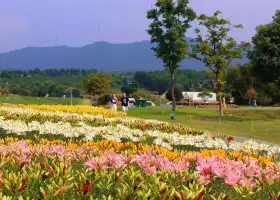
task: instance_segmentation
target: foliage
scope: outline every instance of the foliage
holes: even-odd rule
[[[175,74],[176,80],[179,83],[183,85],[186,91],[197,91],[202,89],[200,88],[204,88],[211,89],[212,85],[212,84],[211,80],[213,79],[213,75],[207,71],[185,70],[176,70]],[[148,72],[140,71],[136,72],[134,77],[133,78],[134,80],[138,82],[140,87],[144,88],[151,91],[155,91],[161,94],[168,90],[168,85],[170,85],[170,76],[168,71],[166,70],[162,70],[164,71],[152,71]]]
[[[47,95],[45,94],[49,94],[50,97],[62,97],[65,93],[65,91],[67,87],[66,85],[58,84],[55,83],[51,81],[42,82],[38,81],[36,81],[29,84],[24,84],[20,85],[16,84],[17,85],[12,85],[9,87],[9,91],[14,94],[22,95],[27,96],[43,97]],[[73,94],[74,97],[78,97],[80,96],[80,92],[77,88],[73,88],[74,93]]]
[[[258,98],[257,97],[258,101],[258,104],[262,105],[267,106],[271,104],[272,100],[271,96],[270,96],[266,93],[262,91],[259,91],[257,96]]]
[[[181,101],[183,99],[183,95],[182,92],[184,91],[184,87],[180,84],[176,84],[174,89],[174,93],[176,102]],[[166,98],[170,101],[172,101],[171,89],[170,88],[166,94]]]
[[[258,26],[256,35],[252,39],[253,44],[253,49],[248,56],[253,66],[253,70],[259,81],[266,85],[266,91],[270,94],[276,102],[280,96],[279,92],[280,84],[280,62],[279,58],[280,54],[279,55],[280,43],[280,10],[277,10],[273,18],[272,22],[267,24]]]
[[[158,0],[155,4],[156,8],[153,8],[147,12],[147,19],[153,20],[149,26],[148,33],[151,37],[151,42],[155,44],[155,47],[152,48],[155,53],[157,57],[161,59],[163,63],[165,68],[168,69],[171,75],[171,94],[173,106],[173,112],[176,108],[176,101],[174,92],[175,82],[175,78],[174,73],[176,69],[180,67],[179,63],[186,57],[187,42],[185,38],[185,34],[188,28],[190,28],[190,22],[194,20],[196,16],[193,10],[188,6],[189,2],[188,0],[178,0],[175,2],[172,0]]]
[[[207,102],[210,97],[211,99],[213,95],[211,94],[212,93],[205,89],[201,91],[198,95],[198,97],[200,97],[203,101],[205,104]]]
[[[111,98],[111,95],[109,94],[102,94],[98,96],[97,104],[100,105],[107,105]]]
[[[145,99],[147,99],[150,93],[149,91],[141,90],[138,91],[131,94],[130,93],[130,97],[135,99],[139,99],[139,97],[141,97]]]
[[[98,95],[103,94],[108,92],[110,88],[110,80],[108,75],[106,74],[92,74],[88,76],[84,79],[84,87],[86,91],[87,92],[93,95]]]
[[[180,151],[172,152],[163,148],[141,144],[137,145],[130,142],[119,143],[101,140],[97,141],[66,140],[38,139],[32,138],[31,140],[4,137],[0,141],[5,150],[6,154],[2,152],[0,154],[3,165],[1,198],[31,199],[35,198],[46,199],[125,199],[183,199],[199,199],[203,198],[210,199],[240,199],[244,196],[253,199],[269,199],[269,195],[274,198],[278,197],[279,184],[276,180],[272,185],[262,181],[258,189],[250,188],[250,182],[242,186],[242,182],[237,184],[231,185],[220,178],[215,178],[211,175],[218,166],[231,162],[237,164],[243,163],[241,159],[249,159],[246,155],[238,152],[232,152],[226,153],[219,150],[193,150],[197,152]],[[187,157],[199,157],[200,162],[195,159],[191,164]],[[223,154],[221,158],[212,161],[216,154]],[[204,165],[202,161],[211,162],[211,167]],[[175,160],[179,155],[180,161]]]
[[[230,67],[227,71],[226,80],[227,83],[225,87],[225,91],[231,93],[235,100],[235,103],[240,104],[247,104],[246,97],[246,90],[249,88],[258,88],[259,92],[261,87],[257,86],[255,78],[253,75],[252,69],[252,65],[250,63],[246,63],[243,65],[234,66]]]
[[[249,43],[242,42],[238,45],[235,39],[229,36],[228,35],[232,28],[242,28],[242,25],[232,25],[230,21],[223,18],[220,11],[216,11],[213,16],[208,16],[203,14],[198,17],[199,23],[201,27],[196,29],[197,37],[194,41],[195,42],[192,46],[192,51],[188,53],[192,57],[198,60],[203,62],[215,75],[215,83],[214,88],[218,94],[219,93],[223,92],[225,84],[225,72],[227,68],[230,64],[233,59],[238,58],[242,58],[244,48],[249,46]],[[220,95],[219,101],[219,105],[220,115],[223,116],[222,103],[222,99]],[[204,36],[204,32],[200,29],[206,29],[206,35]]]
[[[133,80],[132,84],[128,84],[124,85],[121,87],[121,91],[127,94],[128,96],[132,93],[133,93],[137,92],[138,88],[138,84],[134,81]]]
[[[253,88],[251,88],[247,90],[246,93],[246,98],[249,99],[249,104],[251,104],[251,100],[257,98],[257,91]]]

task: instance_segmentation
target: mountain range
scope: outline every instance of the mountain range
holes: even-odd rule
[[[138,70],[161,70],[163,66],[161,60],[155,57],[154,53],[151,49],[152,45],[149,41],[142,41],[140,42],[121,44],[113,44],[105,42],[96,42],[92,44],[81,47],[56,46],[52,47],[29,47],[21,49],[0,54],[0,69],[32,69],[37,68],[41,69],[56,68],[90,68],[107,71],[120,71],[127,70],[131,71]],[[198,69],[196,70],[206,69],[203,63],[194,59],[186,59],[181,63],[182,69]],[[233,62],[237,63],[244,63],[248,59],[244,58]]]

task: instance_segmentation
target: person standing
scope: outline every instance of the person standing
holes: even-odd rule
[[[116,94],[113,94],[110,103],[111,101],[111,109],[117,111],[117,99]]]
[[[129,98],[126,96],[126,93],[123,93],[123,97],[121,99],[122,108],[123,112],[127,113],[128,111]]]

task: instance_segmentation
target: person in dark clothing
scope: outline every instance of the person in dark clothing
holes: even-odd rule
[[[123,93],[123,97],[121,99],[122,108],[123,112],[128,112],[128,109],[129,99],[126,95],[126,93]]]

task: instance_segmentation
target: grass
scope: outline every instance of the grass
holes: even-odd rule
[[[216,109],[182,108],[178,108],[175,116],[175,120],[170,120],[169,114],[171,113],[171,107],[166,108],[158,107],[153,107],[149,108],[133,108],[129,110],[129,115],[132,116],[148,119],[155,119],[165,121],[172,123],[178,123],[186,125],[191,127],[200,129],[212,132],[220,133],[224,133],[228,135],[237,136],[270,142],[275,143],[280,143],[280,109],[276,108],[268,108],[264,109],[258,108],[254,109],[250,108],[225,109],[225,115],[221,120]]]
[[[66,97],[65,99],[57,97],[50,97],[46,98],[42,97],[31,97],[14,95],[12,96],[0,96],[0,104],[6,103],[13,104],[39,104],[37,105],[46,104],[55,104],[70,105],[70,99],[68,96],[68,98]],[[83,99],[77,98],[73,98],[73,105],[81,104],[82,100]]]

